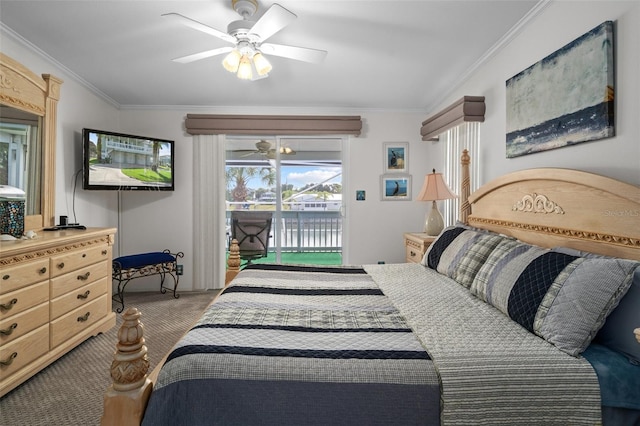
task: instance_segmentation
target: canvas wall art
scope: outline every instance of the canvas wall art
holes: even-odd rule
[[[611,137],[615,135],[614,120],[614,90],[613,21],[607,21],[595,28],[506,81],[506,157],[511,158],[533,153]]]

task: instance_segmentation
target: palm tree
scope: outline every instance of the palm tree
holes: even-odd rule
[[[103,162],[102,153],[102,149],[103,139],[102,141],[103,136],[102,134],[98,134],[98,138],[96,142],[96,160],[99,165]]]
[[[232,202],[240,202],[247,201],[249,190],[247,186],[249,180],[254,177],[259,176],[262,182],[269,186],[273,186],[275,182],[275,172],[270,168],[265,167],[261,168],[251,167],[230,167],[225,170],[225,175],[227,186],[231,191]]]
[[[159,171],[158,170],[159,158],[160,146],[160,142],[156,141],[153,141],[151,170],[155,172]]]

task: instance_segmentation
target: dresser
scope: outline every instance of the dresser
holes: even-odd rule
[[[429,246],[436,238],[436,236],[430,236],[425,233],[405,233],[404,236],[406,262],[420,263]]]
[[[112,249],[116,228],[90,228],[86,230],[69,230],[48,232],[40,231],[35,239],[0,242],[0,396],[5,394],[90,337],[106,331],[115,325],[115,315],[111,308],[111,281]]]

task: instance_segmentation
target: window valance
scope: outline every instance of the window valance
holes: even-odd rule
[[[263,135],[267,134],[288,135],[312,135],[337,134],[360,135],[362,127],[362,121],[360,116],[326,116],[284,115],[227,115],[205,114],[188,114],[185,122],[186,130],[190,135],[215,134],[254,134]]]
[[[438,135],[464,122],[484,122],[485,109],[485,96],[464,96],[459,100],[435,115],[422,122],[421,135],[423,141],[437,139]]]

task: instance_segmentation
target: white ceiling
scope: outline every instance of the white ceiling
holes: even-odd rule
[[[221,40],[163,18],[162,14],[176,12],[226,32],[227,23],[241,18],[231,7],[231,0],[170,1],[122,0],[86,0],[64,1],[0,0],[1,37],[16,36],[40,50],[116,106],[166,106],[322,108],[338,109],[427,110],[440,101],[484,59],[510,37],[538,5],[538,0],[412,0],[282,0],[277,3],[299,16],[295,21],[270,38],[268,42],[328,50],[324,63],[314,64],[270,56],[273,69],[268,79],[244,82],[222,68],[223,55],[187,64],[173,63],[172,58],[230,45]],[[262,14],[272,3],[260,0],[257,15]]]

